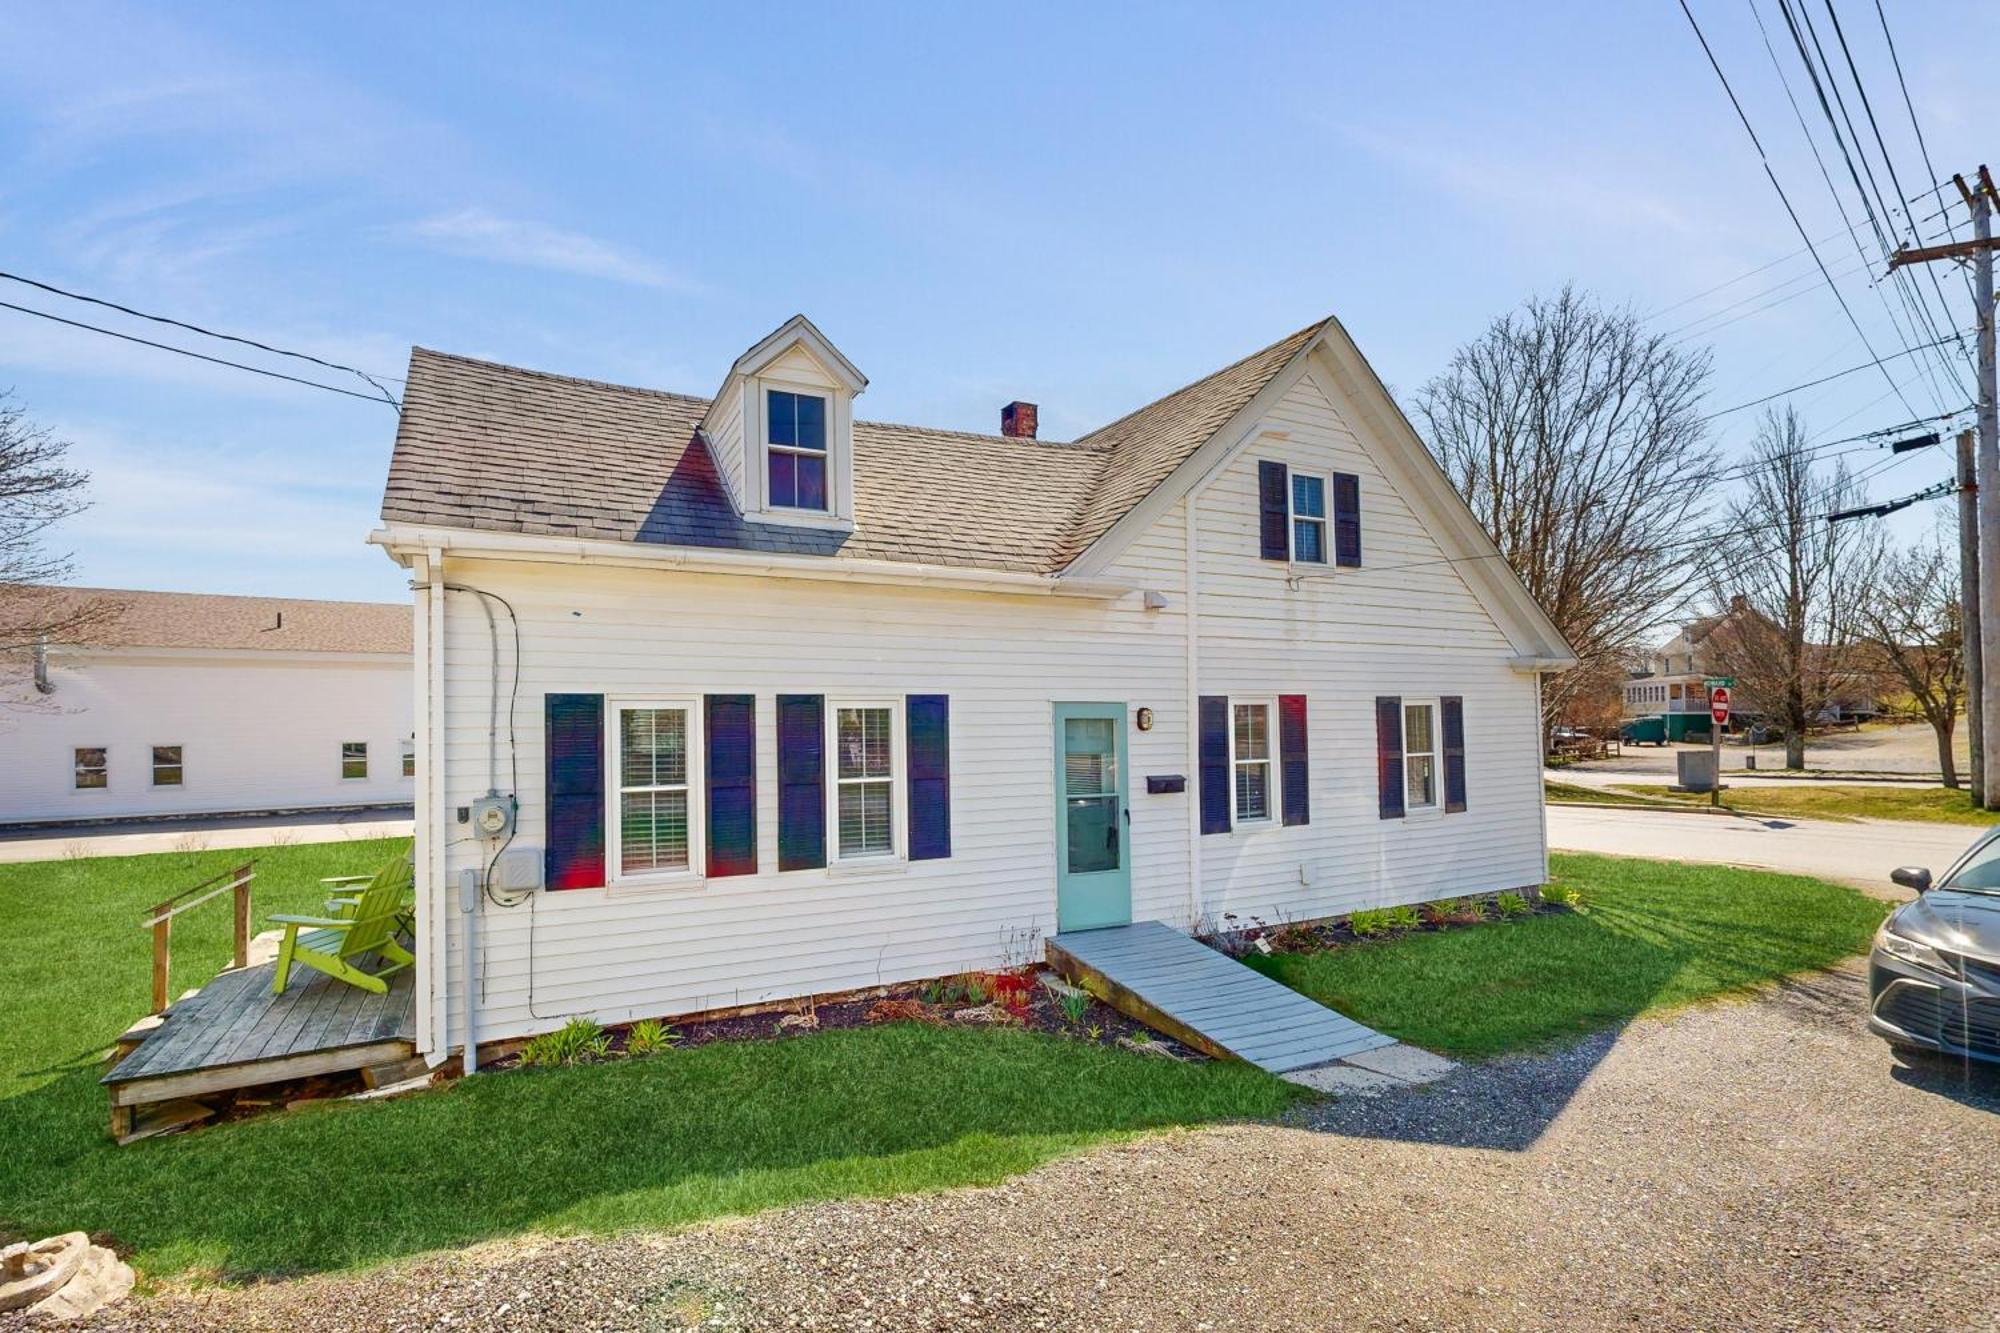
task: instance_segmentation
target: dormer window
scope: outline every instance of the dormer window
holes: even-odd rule
[[[816,395],[771,389],[765,393],[768,471],[768,502],[773,508],[798,509],[825,513],[828,509],[828,485],[827,398]]]

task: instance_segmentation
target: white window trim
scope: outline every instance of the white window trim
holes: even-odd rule
[[[356,783],[369,781],[372,770],[368,740],[363,740],[340,742],[340,753],[339,762],[341,770],[340,779],[343,783]],[[350,775],[346,773],[347,760],[347,748],[351,745],[360,745],[361,749],[361,760],[364,771],[358,775]]]
[[[705,814],[706,792],[704,715],[701,696],[652,697],[638,696],[607,698],[604,744],[606,821],[606,890],[699,887],[705,880]],[[629,874],[622,870],[622,767],[620,749],[622,715],[626,710],[679,709],[687,714],[688,868],[680,870],[652,870]]]
[[[766,382],[759,385],[764,412],[762,427],[767,508],[810,515],[833,515],[836,506],[833,493],[834,415],[834,396],[831,391],[796,388],[773,382]],[[825,465],[824,485],[826,505],[819,509],[803,506],[778,506],[768,496],[770,460],[779,451],[794,457],[820,457]],[[769,397],[774,392],[791,394],[794,398],[813,397],[822,403],[822,449],[814,450],[800,446],[774,444],[769,437]]]
[[[1444,784],[1441,705],[1438,697],[1404,696],[1401,701],[1402,711],[1398,715],[1403,763],[1401,772],[1406,816],[1424,817],[1443,814],[1443,788]],[[1431,716],[1431,749],[1419,754],[1427,754],[1432,759],[1432,802],[1423,806],[1411,802],[1407,767],[1411,752],[1408,747],[1407,710],[1412,706],[1429,708]]]
[[[1253,831],[1280,826],[1280,813],[1283,809],[1282,766],[1279,761],[1278,712],[1276,696],[1232,696],[1227,697],[1230,764],[1229,791],[1232,832],[1238,829]],[[1237,811],[1236,780],[1239,764],[1264,762],[1269,771],[1267,786],[1267,811],[1263,817],[1246,818]],[[1262,706],[1266,711],[1267,756],[1261,760],[1240,758],[1237,753],[1235,711],[1238,706]]]
[[[746,498],[751,515],[762,520],[807,527],[853,532],[851,466],[852,396],[828,385],[774,374],[757,374],[744,381],[743,426],[746,455],[754,457],[754,468],[746,468]],[[775,506],[769,496],[769,430],[767,393],[772,390],[818,397],[826,402],[827,509],[820,510]]]
[[[72,747],[71,791],[76,792],[91,792],[108,791],[111,787],[110,747],[106,746],[85,745]],[[76,781],[82,767],[77,761],[77,752],[84,750],[101,750],[105,758],[102,767],[104,782],[98,786],[83,786]]]
[[[824,698],[825,814],[825,844],[827,868],[832,871],[845,867],[899,867],[907,863],[907,785],[903,699],[895,697],[837,697],[829,695]],[[838,716],[841,709],[886,709],[890,715],[891,749],[891,850],[843,855],[839,847],[839,795]]]
[[[181,757],[179,762],[170,766],[180,769],[180,782],[166,785],[166,789],[184,789],[187,785],[185,745],[177,744],[148,745],[149,767],[149,789],[161,789],[162,785],[157,780],[158,771],[161,766],[154,757],[154,751],[161,748],[179,749]]]
[[[1332,568],[1334,564],[1331,546],[1333,539],[1332,519],[1333,485],[1331,473],[1290,466],[1287,473],[1286,496],[1287,519],[1286,534],[1288,563],[1307,571],[1318,571]],[[1322,506],[1324,513],[1318,517],[1298,515],[1295,508],[1295,482],[1300,475],[1318,479],[1322,487]],[[1317,522],[1321,528],[1321,559],[1313,561],[1299,559],[1296,546],[1296,524],[1300,521]]]

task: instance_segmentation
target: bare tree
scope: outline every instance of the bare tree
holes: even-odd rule
[[[1421,387],[1414,402],[1433,452],[1514,569],[1578,654],[1580,664],[1545,690],[1545,720],[1561,714],[1573,693],[1603,679],[1657,622],[1659,608],[1691,591],[1698,573],[1672,547],[1702,500],[1701,477],[1713,461],[1698,406],[1710,372],[1709,354],[1672,347],[1628,310],[1602,310],[1587,296],[1567,287],[1553,298],[1531,298],[1456,352],[1447,370]]]
[[[1859,628],[1863,641],[1899,683],[1934,731],[1944,786],[1960,787],[1953,744],[1957,715],[1963,704],[1965,687],[1961,610],[1957,556],[1934,540],[1894,552],[1885,552],[1871,575],[1871,592],[1861,604]]]
[[[38,643],[72,638],[92,622],[94,609],[45,586],[72,574],[70,557],[49,550],[45,541],[53,526],[84,509],[87,474],[65,465],[69,444],[31,422],[10,391],[0,391],[0,653],[12,657],[29,651]]]
[[[1825,474],[1814,468],[1801,419],[1789,407],[1782,413],[1767,411],[1754,441],[1741,494],[1728,505],[1724,532],[1715,542],[1707,563],[1708,585],[1724,616],[1707,643],[1710,669],[1735,678],[1741,712],[1779,723],[1786,733],[1786,767],[1803,768],[1808,728],[1842,697],[1872,684],[1855,648],[1869,591],[1869,575],[1879,559],[1880,532],[1870,523],[1828,523],[1829,513],[1857,504],[1862,488],[1843,462]]]

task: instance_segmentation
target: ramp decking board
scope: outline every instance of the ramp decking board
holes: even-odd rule
[[[1094,930],[1059,933],[1047,943],[1051,964],[1112,1004],[1211,1053],[1237,1058],[1277,1074],[1323,1065],[1395,1041],[1323,1006],[1155,920]]]

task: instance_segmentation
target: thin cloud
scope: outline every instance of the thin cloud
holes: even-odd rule
[[[393,235],[456,256],[595,278],[662,290],[693,291],[695,283],[649,259],[594,237],[527,220],[503,217],[474,206],[388,229]]]

